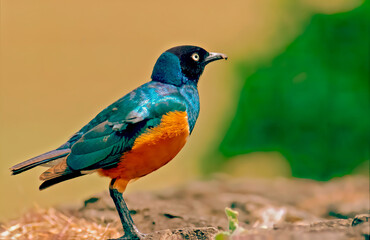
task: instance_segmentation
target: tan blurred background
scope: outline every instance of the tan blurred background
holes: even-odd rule
[[[1,25],[0,142],[0,220],[17,216],[35,203],[43,206],[65,203],[79,202],[93,193],[107,189],[108,180],[97,176],[88,176],[61,184],[42,192],[38,192],[38,176],[44,169],[38,168],[15,177],[11,176],[8,167],[59,146],[105,107],[139,85],[149,80],[152,68],[158,56],[167,49],[176,45],[189,44],[201,46],[210,51],[222,52],[229,55],[229,62],[219,62],[208,66],[200,82],[201,114],[192,137],[181,153],[170,163],[158,171],[130,185],[127,192],[148,189],[155,189],[177,184],[199,177],[197,162],[212,144],[218,142],[217,128],[228,123],[234,112],[236,98],[241,82],[232,75],[231,62],[240,59],[264,59],[268,61],[275,55],[282,51],[288,42],[298,35],[307,22],[309,16],[317,12],[330,13],[348,10],[360,4],[360,0],[333,0],[329,1],[309,0],[292,1],[288,0],[241,0],[230,3],[210,1],[188,1],[182,3],[171,1],[81,1],[40,1],[1,0]],[[256,153],[250,155],[251,161],[244,161],[243,172],[256,177],[290,176],[289,168],[279,154],[271,153],[267,159]],[[266,164],[277,164],[268,171],[261,171]],[[234,169],[231,165],[230,172],[237,174],[236,169],[241,169],[240,164]]]

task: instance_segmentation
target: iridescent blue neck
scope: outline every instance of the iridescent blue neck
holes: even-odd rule
[[[153,81],[162,82],[162,83],[171,84],[176,86],[180,86],[188,82],[188,80],[183,74],[181,69],[180,62],[177,56],[171,53],[167,52],[164,52],[158,59],[154,67],[151,77]]]

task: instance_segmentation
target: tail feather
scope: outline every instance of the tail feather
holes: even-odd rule
[[[52,167],[47,170],[40,175],[39,179],[43,181],[49,180],[55,178],[65,175],[67,175],[75,171],[73,171],[73,170],[68,167],[66,161],[66,157],[62,158],[59,163]]]
[[[69,168],[66,161],[67,157],[63,157],[65,158],[60,159],[59,163],[54,166],[50,168],[40,175],[39,179],[43,181],[45,181],[40,185],[39,189],[42,190],[58,183],[84,175],[88,174],[94,171],[95,170],[87,171],[76,171]]]
[[[69,149],[58,149],[43,154],[18,164],[10,168],[13,175],[15,175],[40,165],[51,167],[40,175],[40,180],[45,181],[40,185],[39,189],[42,190],[47,188],[58,183],[84,175],[85,175],[93,171],[75,171],[68,167],[66,160],[71,150]]]
[[[10,170],[12,173],[12,175],[15,175],[38,166],[49,162],[66,156],[70,153],[71,149],[58,149],[43,154],[18,164],[10,168]]]
[[[49,180],[44,181],[39,187],[39,190],[43,190],[58,183],[75,178],[80,176],[85,175],[79,171],[73,171],[75,172],[67,173],[69,174],[59,176],[55,178],[53,178]]]

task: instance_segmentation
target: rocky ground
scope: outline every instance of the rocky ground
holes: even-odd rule
[[[232,234],[232,239],[272,240],[277,239],[369,239],[370,224],[368,220],[369,216],[369,179],[365,177],[347,177],[324,182],[296,179],[258,180],[245,179],[235,180],[220,177],[215,180],[194,182],[180,187],[154,192],[145,192],[129,194],[126,198],[127,203],[136,224],[141,232],[148,233],[146,239],[213,239],[217,232],[228,230],[228,221],[224,209],[228,207],[239,212],[239,225],[245,230]],[[19,239],[101,239],[121,236],[121,231],[118,216],[112,201],[106,191],[88,199],[80,206],[62,206],[52,210],[38,211],[1,225],[2,231],[0,238]]]

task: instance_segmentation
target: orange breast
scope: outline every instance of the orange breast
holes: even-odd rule
[[[189,135],[189,129],[186,112],[178,112],[171,112],[163,116],[160,125],[151,129],[149,129],[136,139],[131,150],[125,153],[121,158],[121,160],[116,168],[99,170],[100,174],[106,176],[117,179],[114,186],[123,192],[127,184],[130,180],[142,177],[154,171],[163,166],[173,159],[182,148],[184,146]]]

